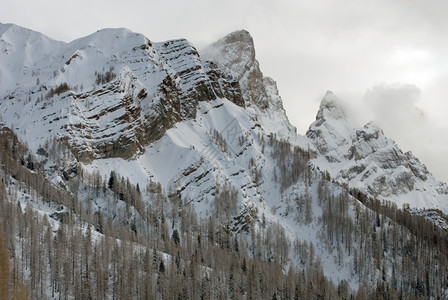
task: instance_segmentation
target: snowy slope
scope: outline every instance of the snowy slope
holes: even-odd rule
[[[315,121],[305,136],[297,136],[285,113],[275,82],[261,73],[252,38],[247,31],[235,32],[214,43],[199,53],[188,41],[182,39],[158,43],[152,42],[142,35],[125,29],[105,29],[69,43],[53,41],[41,34],[13,25],[0,24],[0,116],[36,154],[54,140],[67,146],[75,157],[70,163],[90,174],[99,173],[105,183],[112,170],[143,189],[151,182],[158,182],[169,199],[180,199],[193,207],[199,217],[205,219],[217,217],[222,203],[216,203],[216,196],[227,186],[235,191],[235,207],[225,221],[235,234],[249,234],[251,227],[263,235],[266,225],[280,225],[288,239],[288,263],[301,267],[301,255],[291,250],[295,239],[312,244],[327,276],[335,282],[346,279],[354,289],[359,282],[352,274],[352,254],[338,252],[325,244],[322,221],[326,207],[320,203],[322,185],[334,199],[342,195],[350,200],[347,215],[354,219],[355,205],[361,205],[354,197],[346,195],[347,191],[356,191],[368,196],[396,202],[400,206],[405,203],[417,208],[438,208],[448,214],[448,187],[436,180],[411,153],[404,153],[371,122],[360,129],[355,128],[336,97],[330,92],[325,95]],[[44,164],[52,183],[69,186],[51,159]],[[77,196],[83,203],[94,202],[97,210],[104,209],[107,200],[80,191]],[[65,83],[67,87],[51,93]]]
[[[53,40],[37,32],[11,24],[0,24],[0,88],[3,94],[7,94],[9,90],[11,93],[15,88],[27,81],[32,77],[34,71],[39,68],[39,63],[42,59],[51,60],[57,56],[52,54],[65,44],[64,43]],[[32,84],[35,84],[36,80],[34,80],[26,87],[30,88]]]

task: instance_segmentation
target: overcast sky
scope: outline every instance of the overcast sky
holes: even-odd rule
[[[438,179],[448,182],[448,105],[445,91],[448,81],[448,1],[442,0],[362,0],[310,0],[302,1],[229,0],[225,1],[199,0],[154,1],[150,0],[81,0],[73,1],[51,0],[37,1],[27,0],[1,0],[0,23],[13,23],[36,30],[56,39],[68,42],[107,27],[125,27],[144,34],[152,41],[161,41],[182,37],[189,39],[199,49],[230,32],[244,28],[252,34],[255,42],[257,57],[264,75],[276,79],[290,121],[298,128],[298,132],[303,134],[314,119],[321,99],[327,90],[331,90],[348,104],[353,115],[362,123],[373,120],[406,151],[410,150],[425,163]]]

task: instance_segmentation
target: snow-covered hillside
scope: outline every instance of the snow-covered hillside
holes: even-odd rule
[[[243,105],[238,84],[226,76],[211,64],[201,61],[195,48],[186,39],[153,44],[145,37],[125,29],[105,29],[67,44],[52,41],[41,34],[13,25],[2,25],[2,50],[0,56],[0,83],[2,94],[1,112],[5,122],[17,128],[35,152],[45,142],[54,139],[66,141],[80,160],[89,161],[96,158],[119,157],[129,158],[142,152],[144,146],[158,139],[178,121],[195,117],[198,102],[221,98],[225,98],[239,105]]]
[[[232,33],[199,52],[192,44],[184,39],[154,43],[144,36],[125,29],[104,29],[69,43],[54,41],[37,32],[9,24],[0,24],[0,116],[5,126],[13,130],[36,158],[36,164],[55,188],[70,194],[85,207],[110,219],[132,225],[134,231],[151,231],[153,225],[144,214],[157,205],[162,213],[172,209],[170,234],[181,227],[174,210],[190,206],[199,220],[212,220],[245,242],[249,254],[279,264],[285,273],[289,266],[296,271],[309,268],[322,268],[324,275],[334,283],[345,282],[355,291],[362,284],[374,285],[394,277],[396,260],[405,258],[397,246],[382,249],[385,263],[380,267],[376,256],[368,256],[366,248],[379,252],[383,245],[367,245],[356,237],[371,229],[388,231],[402,225],[403,220],[384,213],[380,219],[376,200],[389,200],[401,207],[406,203],[420,214],[422,209],[439,209],[448,215],[448,186],[437,181],[411,153],[404,153],[372,123],[356,129],[335,95],[329,92],[324,96],[315,121],[305,136],[299,136],[288,120],[274,80],[264,76],[256,59],[254,43],[249,33],[243,30]],[[114,181],[121,178],[127,191],[138,192],[143,203],[127,202],[123,190],[114,190]],[[49,216],[69,209],[53,206],[45,209],[35,200],[32,207]],[[269,245],[274,239],[281,250],[262,248],[260,240]],[[8,190],[12,191],[20,178],[12,176]],[[403,243],[413,231],[408,228],[401,231]],[[24,204],[29,196],[25,193],[17,198]],[[357,266],[362,254],[364,265]],[[155,189],[160,197],[154,200]],[[442,228],[445,221],[439,216]],[[153,204],[160,200],[164,205]]]

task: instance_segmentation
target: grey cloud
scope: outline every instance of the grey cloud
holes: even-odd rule
[[[383,84],[374,86],[365,93],[362,104],[358,106],[356,110],[350,113],[365,117],[363,121],[369,118],[382,128],[387,136],[395,140],[404,151],[410,150],[425,163],[428,168],[435,176],[438,180],[445,180],[448,176],[448,161],[444,158],[448,150],[448,145],[445,138],[448,134],[448,130],[441,127],[430,119],[429,115],[419,105],[423,102],[421,90],[416,85],[410,84]]]

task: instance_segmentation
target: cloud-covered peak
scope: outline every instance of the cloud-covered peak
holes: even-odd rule
[[[254,65],[256,61],[255,54],[255,49],[253,39],[247,30],[240,30],[231,33],[213,43],[201,51],[201,55],[204,59],[213,61],[218,63],[221,68],[226,68],[230,70],[232,75],[236,80],[240,80],[243,76],[247,69]]]
[[[241,43],[245,44],[254,48],[254,43],[253,39],[251,35],[247,30],[243,29],[242,30],[238,30],[231,33],[230,33],[220,40],[226,44]]]
[[[347,114],[344,107],[342,103],[336,95],[331,91],[327,91],[324,96],[321,102],[319,110],[316,117],[316,120],[321,120],[323,121],[329,119],[347,119]]]

